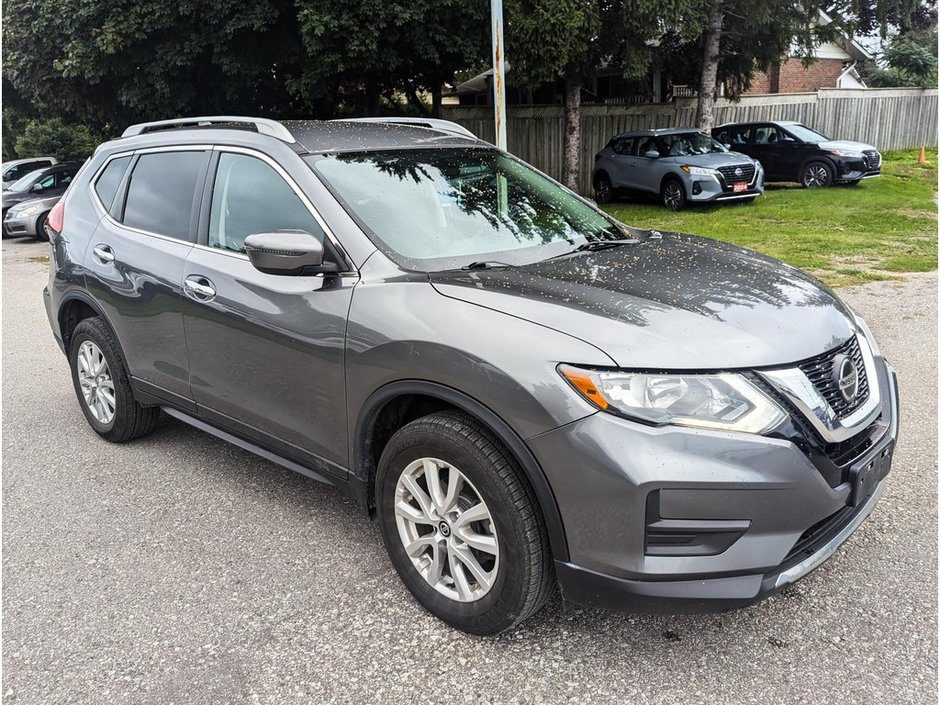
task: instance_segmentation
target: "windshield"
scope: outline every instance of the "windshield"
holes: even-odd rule
[[[802,142],[814,143],[828,141],[827,137],[801,124],[789,124],[784,127],[785,130]]]
[[[614,221],[519,160],[493,149],[470,148],[466,149],[422,149],[316,155],[307,158],[315,170],[382,249],[401,266],[428,272],[490,260],[513,265],[530,263],[569,251],[574,244],[592,240],[630,238]]]
[[[720,153],[728,151],[724,146],[709,135],[699,132],[688,132],[690,133],[668,134],[660,138],[665,146],[668,156],[683,156],[702,155],[712,153]]]
[[[7,190],[15,192],[26,191],[32,184],[46,169],[38,169],[27,174],[9,186]]]

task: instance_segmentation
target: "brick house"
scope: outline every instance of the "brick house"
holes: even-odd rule
[[[862,88],[866,87],[855,67],[860,61],[872,59],[872,54],[856,41],[845,35],[833,41],[821,44],[814,49],[815,61],[806,67],[793,52],[767,73],[761,72],[755,74],[751,88],[746,94],[764,94],[814,92],[821,88]],[[820,12],[820,24],[828,24],[832,20],[824,13]]]

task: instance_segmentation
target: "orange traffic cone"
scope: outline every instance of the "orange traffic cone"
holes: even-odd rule
[[[919,153],[918,162],[922,164],[926,163],[925,150],[926,149],[922,146]]]

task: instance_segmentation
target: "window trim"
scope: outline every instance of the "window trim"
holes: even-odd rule
[[[97,204],[106,214],[110,215],[109,209],[105,207],[97,191],[97,184],[110,163],[115,160],[121,158],[129,158],[128,164],[126,165],[112,197],[112,207],[114,202],[122,192],[128,171],[134,162],[134,155],[133,151],[109,156],[90,180],[89,185],[90,189]],[[72,179],[74,182],[77,174]]]
[[[188,151],[203,152],[211,154],[212,145],[199,144],[197,145],[173,145],[127,150],[110,155],[102,164],[89,181],[90,198],[100,212],[101,216],[115,226],[128,231],[160,239],[169,242],[185,244],[193,246],[195,243],[191,220],[190,233],[186,239],[180,239],[128,225],[114,218],[103,205],[94,187],[106,167],[112,160],[120,157],[131,156],[132,160],[126,169],[115,195],[115,199],[121,198],[121,216],[123,217],[124,208],[130,176],[136,166],[139,156],[144,154],[177,151]],[[197,184],[197,189],[194,198],[194,207],[196,198],[201,198],[200,189],[201,184]],[[200,179],[204,180],[206,176],[204,171]]]
[[[357,273],[348,254],[322,216],[307,196],[285,169],[267,154],[251,148],[228,145],[214,145],[204,185],[199,216],[197,238],[193,246],[201,250],[248,260],[247,254],[208,246],[208,225],[211,207],[211,200],[218,168],[218,154],[225,152],[257,158],[272,168],[288,185],[321,228],[340,258],[340,274],[353,274]]]

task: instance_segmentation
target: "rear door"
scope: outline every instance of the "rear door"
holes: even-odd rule
[[[181,289],[186,258],[193,248],[198,211],[197,193],[201,195],[210,153],[208,148],[188,147],[184,149],[163,149],[113,157],[98,174],[92,184],[93,196],[104,215],[91,239],[85,257],[87,289],[100,303],[122,346],[130,373],[137,383],[150,392],[193,410],[183,320]]]
[[[200,221],[200,241],[190,254],[184,268],[185,326],[193,393],[201,414],[211,422],[267,446],[296,461],[336,476],[344,476],[348,460],[344,355],[346,322],[353,289],[358,280],[357,273],[298,276],[267,274],[254,269],[244,251],[244,239],[252,233],[286,229],[302,230],[323,241],[328,237],[326,224],[287,172],[268,156],[249,150],[219,147],[212,160]]]
[[[610,173],[612,185],[616,188],[633,188],[632,184],[635,183],[635,172],[636,165],[633,151],[634,137],[618,137],[613,140],[611,144],[612,151]]]

